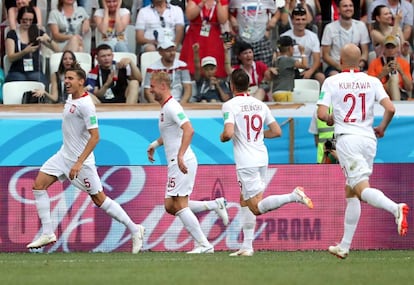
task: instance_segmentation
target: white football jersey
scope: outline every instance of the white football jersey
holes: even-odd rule
[[[373,128],[374,114],[374,105],[376,101],[380,101],[388,96],[380,80],[375,77],[367,75],[366,73],[351,70],[342,72],[333,76],[326,78],[322,86],[320,96],[317,105],[332,106],[335,125],[334,126],[335,134],[353,134],[366,136],[376,138]]]
[[[185,123],[190,121],[184,112],[184,111],[181,105],[171,96],[164,104],[161,109],[159,120],[159,127],[160,133],[162,138],[168,165],[177,163],[177,157],[180,146],[181,146],[183,131],[180,127]],[[195,158],[195,155],[192,150],[190,145],[184,154],[184,160],[187,160],[191,158]]]
[[[84,150],[87,143],[90,137],[88,130],[91,129],[98,128],[98,121],[95,106],[89,94],[86,91],[83,96],[77,99],[72,99],[72,95],[69,95],[64,106],[62,126],[63,138],[63,144],[61,150],[64,157],[72,161],[76,161],[80,155]],[[94,153],[92,152],[84,163],[95,163]]]
[[[264,127],[275,121],[275,119],[267,105],[259,100],[246,94],[237,94],[231,99],[223,104],[222,109],[225,124],[229,123],[234,124],[234,133],[233,138],[234,156],[237,169],[255,167],[268,166],[268,154],[266,146],[264,143]]]

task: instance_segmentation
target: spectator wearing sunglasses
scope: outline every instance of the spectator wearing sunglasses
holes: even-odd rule
[[[313,32],[306,28],[307,24],[306,10],[299,4],[292,12],[291,20],[292,24],[292,28],[280,36],[288,36],[292,38],[296,43],[293,50],[293,57],[297,60],[302,60],[302,55],[306,57],[309,68],[307,69],[301,69],[299,74],[297,74],[296,78],[315,79],[319,81],[321,86],[326,76],[321,72],[320,63],[321,60],[320,43],[319,39],[316,33]],[[304,49],[304,53],[300,53],[299,46],[302,46]]]
[[[89,18],[89,16],[84,8],[75,5],[76,1],[74,0],[59,0],[56,8],[50,11],[48,22],[48,26],[50,30],[52,38],[58,43],[60,50],[69,50],[73,52],[89,52],[89,50],[84,50],[83,36],[91,32]]]
[[[342,47],[349,43],[353,43],[359,47],[361,51],[361,56],[359,66],[361,70],[365,70],[367,67],[370,39],[366,25],[361,21],[356,20],[352,18],[354,13],[354,6],[352,0],[340,0],[338,5],[339,11],[339,20],[333,22],[327,25],[324,30],[321,42],[323,60],[326,66],[324,70],[326,78],[338,73],[341,71],[340,58],[340,51]]]
[[[178,6],[169,4],[166,0],[152,0],[152,4],[148,6],[141,8],[138,13],[135,26],[136,32],[136,39],[138,44],[141,45],[141,52],[152,51],[156,51],[159,43],[166,41],[170,41],[174,42],[177,49],[180,49],[181,44],[184,37],[184,17],[183,10]]]
[[[285,6],[279,8],[280,12],[280,19],[278,22],[278,31],[280,35],[291,29],[292,27],[291,17],[294,12],[297,14],[305,15],[306,27],[311,30],[317,31],[316,25],[314,25],[314,18],[312,8],[307,4],[305,0],[300,0],[298,5],[296,0],[285,0]]]

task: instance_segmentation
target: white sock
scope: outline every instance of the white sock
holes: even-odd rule
[[[138,232],[138,228],[136,224],[132,221],[128,214],[125,211],[118,203],[107,196],[100,208],[103,210],[110,216],[127,227],[132,234]]]
[[[378,208],[383,209],[391,213],[395,216],[397,215],[398,211],[398,204],[393,201],[387,197],[385,196],[383,192],[377,189],[373,188],[365,188],[362,192],[361,196],[362,200],[366,201],[369,204],[373,206]]]
[[[35,199],[35,204],[37,209],[38,215],[42,225],[42,233],[48,235],[52,234],[53,232],[51,217],[50,208],[50,201],[47,190],[33,190],[33,192]]]
[[[294,202],[295,201],[294,194],[290,193],[291,194],[276,195],[272,195],[265,198],[258,203],[258,207],[259,211],[263,214],[267,212],[278,208],[288,203]]]
[[[213,210],[217,208],[218,206],[217,202],[215,200],[205,201],[197,201],[189,200],[188,205],[188,206],[194,214],[195,213],[196,213],[208,210]]]
[[[176,214],[182,222],[190,235],[191,235],[197,244],[203,246],[209,246],[210,244],[201,229],[199,222],[194,214],[190,209],[189,207],[186,207],[177,212]]]
[[[255,232],[256,222],[256,217],[250,210],[247,206],[245,207],[241,207],[241,220],[244,238],[243,239],[243,243],[241,249],[246,249],[253,250],[254,230]]]
[[[341,248],[349,250],[349,249],[351,245],[354,234],[358,225],[359,220],[361,213],[361,207],[360,200],[357,198],[346,198],[347,204],[345,212],[344,223],[344,234],[341,242],[340,245]]]

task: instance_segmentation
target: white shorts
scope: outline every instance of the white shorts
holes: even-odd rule
[[[165,198],[174,197],[181,197],[190,196],[193,190],[198,165],[197,160],[195,158],[185,161],[185,163],[188,169],[188,174],[183,174],[179,168],[177,163],[168,166],[168,179],[167,183],[166,188]]]
[[[60,151],[54,155],[47,160],[43,165],[40,170],[41,172],[57,177],[61,181],[68,179],[75,187],[89,194],[90,195],[94,195],[102,191],[103,189],[95,164],[84,164],[79,173],[77,178],[70,180],[69,175],[71,169],[75,162],[69,160],[65,158]]]
[[[247,200],[255,196],[261,192],[264,192],[265,188],[265,178],[267,170],[267,164],[266,166],[249,168],[237,169],[237,176],[242,195],[244,200]]]
[[[341,135],[336,138],[336,148],[340,164],[346,178],[346,184],[353,188],[360,182],[367,180],[372,173],[374,159],[376,154],[376,150],[377,144],[376,139],[357,135]]]

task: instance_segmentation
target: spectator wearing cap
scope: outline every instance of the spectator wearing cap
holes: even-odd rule
[[[381,80],[385,89],[392,100],[398,101],[411,99],[412,83],[412,79],[409,62],[400,56],[399,55],[399,41],[394,35],[390,35],[385,38],[383,45],[384,45],[383,55],[372,60],[368,69],[368,74],[376,77]]]
[[[321,71],[321,63],[320,42],[317,34],[313,32],[306,28],[307,22],[307,11],[299,5],[292,11],[291,21],[293,28],[280,35],[283,36],[288,36],[292,38],[296,43],[294,47],[293,57],[297,60],[302,60],[302,54],[307,58],[309,68],[301,71],[296,78],[315,79],[319,81],[321,85],[325,79],[325,75]],[[299,46],[301,46],[305,49],[303,53],[300,53]]]
[[[184,17],[183,10],[178,6],[169,4],[166,0],[152,0],[152,4],[142,8],[139,10],[135,24],[137,42],[141,47],[141,52],[152,51],[156,51],[158,43],[169,40],[175,43],[176,48],[180,46],[184,37]]]
[[[164,71],[170,75],[171,83],[171,92],[174,98],[182,104],[189,103],[192,95],[192,85],[189,71],[186,63],[176,58],[176,44],[170,40],[164,40],[158,44],[158,51],[161,57],[161,58],[152,64],[147,68],[144,83],[144,95],[147,102],[152,103],[157,103],[150,92],[150,80],[153,72]]]
[[[279,52],[270,70],[271,76],[272,96],[274,101],[291,101],[292,94],[294,87],[294,82],[296,70],[300,68],[303,69],[307,69],[307,58],[305,55],[298,60],[293,55],[295,42],[291,37],[287,36],[281,36],[279,40],[278,45]],[[301,55],[304,55],[304,49],[301,45],[299,48]]]
[[[226,73],[230,76],[233,70],[238,69],[242,69],[248,74],[250,83],[249,86],[249,93],[254,97],[262,101],[269,101],[267,94],[269,90],[269,87],[267,83],[270,78],[270,72],[267,65],[263,62],[259,60],[255,60],[255,56],[252,45],[246,42],[237,42],[234,48],[237,56],[238,64],[231,66],[230,63],[230,53],[228,52],[226,53],[225,62]]]
[[[361,21],[353,19],[354,11],[354,6],[352,0],[340,0],[338,8],[340,17],[339,20],[333,22],[327,25],[324,30],[321,42],[322,57],[326,67],[324,71],[326,77],[334,75],[341,71],[340,58],[340,52],[343,46],[349,43],[353,43],[361,48],[361,56],[359,64],[360,69],[363,70],[367,67],[370,39],[366,25]]]
[[[215,57],[209,56],[203,57],[200,64],[199,48],[199,44],[193,44],[194,69],[195,68],[194,78],[196,82],[197,93],[193,95],[192,101],[205,103],[212,102],[223,102],[228,101],[232,97],[228,83],[224,80],[220,79],[216,77],[217,69],[217,61]]]

